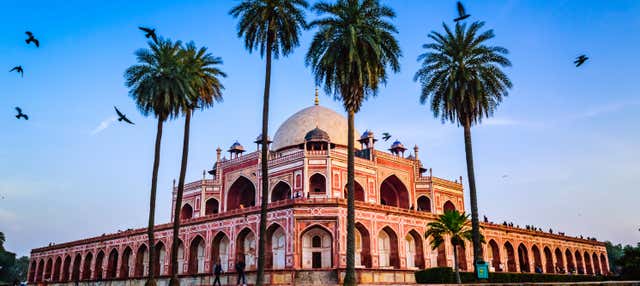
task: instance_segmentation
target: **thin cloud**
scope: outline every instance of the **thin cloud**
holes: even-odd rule
[[[623,102],[615,103],[599,106],[578,114],[573,117],[574,120],[584,119],[588,119],[599,116],[605,114],[618,111],[628,107],[640,104],[640,101],[630,101],[628,102]]]
[[[107,128],[114,122],[118,119],[117,118],[116,116],[112,116],[103,120],[96,128],[92,130],[90,134],[93,135],[95,135],[101,132]]]

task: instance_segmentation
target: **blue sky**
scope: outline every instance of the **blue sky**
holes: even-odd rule
[[[24,79],[10,72],[0,73],[0,196],[0,228],[7,236],[7,248],[22,254],[51,242],[63,242],[146,225],[156,120],[139,115],[124,86],[123,71],[135,62],[133,51],[146,45],[138,25],[154,26],[162,36],[207,46],[213,54],[224,59],[225,102],[194,116],[187,180],[201,179],[202,171],[212,166],[216,147],[228,148],[236,139],[253,151],[253,140],[259,132],[264,63],[257,54],[249,54],[236,36],[236,21],[227,14],[236,1],[155,1],[17,1],[3,3],[0,12],[0,70],[22,65],[25,70]],[[640,160],[640,107],[637,48],[640,44],[640,2],[636,1],[464,1],[472,20],[484,20],[497,36],[491,43],[509,48],[513,67],[505,70],[515,85],[492,119],[472,130],[480,210],[492,220],[526,224],[623,243],[634,243],[640,240],[638,215]],[[462,129],[433,118],[430,109],[418,103],[419,85],[411,80],[418,67],[416,59],[429,31],[439,30],[455,16],[455,1],[394,1],[384,1],[397,12],[398,39],[403,52],[400,73],[391,76],[377,97],[366,102],[356,117],[356,128],[390,133],[408,146],[419,145],[421,160],[438,176],[451,179],[466,175]],[[313,31],[304,32],[301,45],[290,57],[273,62],[270,135],[289,115],[313,103],[313,78],[303,61]],[[183,119],[166,123],[162,149],[156,222],[169,222],[171,183],[179,172]],[[112,123],[114,104],[136,123],[135,127]],[[42,44],[39,49],[24,44],[26,29],[34,32]],[[572,67],[573,58],[585,52],[591,59],[581,68]],[[29,122],[15,120],[14,106],[20,106],[30,117]],[[321,104],[342,112],[341,106],[324,95]]]

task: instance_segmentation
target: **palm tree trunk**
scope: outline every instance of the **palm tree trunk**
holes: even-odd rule
[[[178,188],[176,196],[175,207],[174,211],[173,232],[171,254],[171,264],[172,276],[170,282],[170,286],[179,286],[180,282],[178,279],[178,254],[180,219],[181,207],[183,195],[187,163],[189,144],[190,122],[192,110],[190,109],[186,111],[184,131],[183,146]]]
[[[357,285],[355,269],[355,215],[354,182],[354,152],[354,118],[355,114],[353,110],[348,110],[348,142],[347,165],[347,225],[346,229],[347,233],[346,270],[344,281],[345,286]]]
[[[471,207],[472,229],[473,254],[474,256],[474,271],[477,277],[478,270],[475,263],[482,260],[482,250],[480,242],[480,235],[478,214],[477,197],[475,179],[473,160],[472,144],[471,139],[471,120],[467,117],[464,123],[464,132],[465,148],[467,168]]]
[[[147,231],[149,244],[149,269],[148,278],[144,286],[156,286],[155,276],[155,272],[153,268],[155,260],[154,234],[155,214],[156,193],[158,172],[160,160],[161,142],[163,127],[163,122],[164,118],[162,116],[158,116],[157,134],[156,135],[153,167],[152,174],[151,188],[150,199],[149,218]]]
[[[462,284],[459,272],[458,258],[457,251],[457,246],[455,245],[453,245],[454,261],[454,266],[457,284]]]
[[[271,36],[269,36],[267,41],[266,54],[266,62],[265,81],[263,103],[261,155],[261,210],[259,228],[258,255],[256,285],[263,285],[264,281],[265,255],[266,231],[267,219],[268,197],[269,188],[268,175],[268,124],[270,88],[271,68],[272,52],[271,48],[272,44]]]

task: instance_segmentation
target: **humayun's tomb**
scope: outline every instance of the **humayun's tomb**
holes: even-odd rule
[[[346,209],[345,189],[347,177],[346,149],[347,141],[347,120],[341,114],[317,104],[293,114],[279,127],[270,145],[269,174],[269,202],[265,281],[274,284],[335,284],[343,277],[346,264]],[[432,176],[431,170],[423,168],[417,146],[405,157],[405,146],[396,140],[386,151],[374,148],[381,145],[370,131],[358,134],[356,157],[356,268],[360,283],[415,283],[414,270],[454,264],[453,249],[449,241],[434,251],[424,237],[426,225],[447,210],[465,210],[462,178],[453,181]],[[212,264],[219,258],[223,263],[223,284],[235,282],[234,264],[240,256],[247,264],[249,282],[255,279],[257,240],[261,195],[260,151],[248,152],[237,141],[228,150],[229,158],[223,157],[218,147],[216,161],[207,178],[186,184],[181,213],[180,243],[178,254],[180,275],[183,285],[203,285],[212,283]],[[145,227],[32,249],[28,277],[29,283],[65,283],[106,281],[118,285],[142,285],[144,276],[151,268],[160,278],[159,285],[166,285],[170,270],[171,222],[155,226],[155,245],[149,245]],[[534,228],[520,228],[507,224],[484,221],[481,225],[486,242],[483,246],[484,259],[490,263],[490,271],[517,272],[571,273],[588,275],[607,274],[609,270],[605,245],[591,238],[584,239]],[[471,246],[458,251],[461,271],[473,271]],[[148,265],[149,246],[156,249],[157,265]]]

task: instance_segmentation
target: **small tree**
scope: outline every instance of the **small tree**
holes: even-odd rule
[[[459,272],[457,248],[459,245],[464,247],[465,241],[472,241],[472,231],[469,225],[470,223],[469,216],[464,213],[460,213],[456,210],[446,212],[438,218],[438,220],[427,224],[428,228],[425,234],[426,239],[432,238],[430,243],[433,249],[437,248],[444,242],[447,237],[450,238],[451,244],[453,245],[454,259],[454,266],[457,284],[461,284],[461,280]]]

